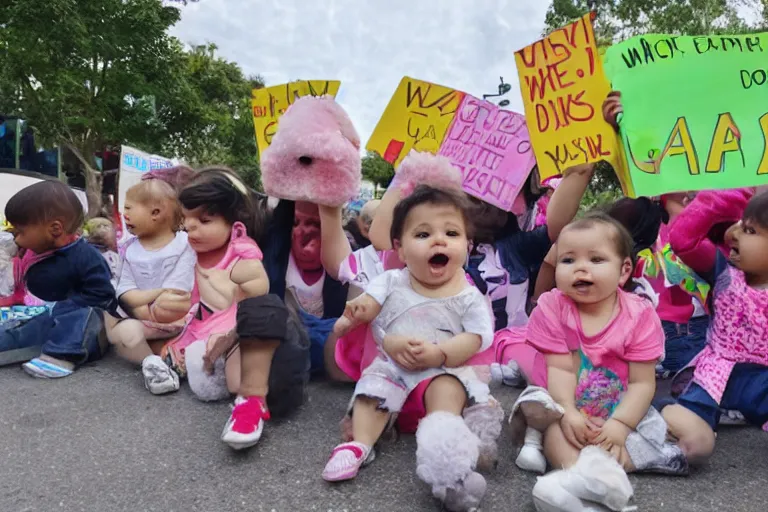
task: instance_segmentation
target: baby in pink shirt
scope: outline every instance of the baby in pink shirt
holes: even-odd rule
[[[665,440],[666,426],[661,416],[651,405],[655,390],[655,366],[664,353],[664,331],[651,301],[622,290],[633,272],[631,236],[621,224],[605,214],[592,214],[567,226],[558,239],[555,275],[558,288],[541,296],[530,318],[527,333],[528,342],[545,354],[547,365],[547,390],[539,389],[542,394],[548,393],[555,402],[552,408],[562,412],[558,420],[538,427],[543,433],[544,454],[552,467],[564,468],[539,479],[532,494],[539,510],[580,510],[591,502],[613,507],[628,502],[632,489],[624,471],[659,471],[669,473],[685,473],[687,466],[681,450]],[[597,488],[604,489],[602,493],[588,493]]]
[[[563,292],[557,289],[543,295],[532,315],[528,327],[528,340],[545,354],[578,354],[578,364],[577,383],[575,391],[577,409],[587,417],[608,420],[618,405],[630,382],[630,362],[657,361],[663,354],[663,331],[657,314],[649,301],[639,296],[619,289],[613,300],[616,305],[614,315],[601,331],[590,335],[584,332],[579,304]]]

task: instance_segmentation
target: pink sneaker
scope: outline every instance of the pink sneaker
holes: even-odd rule
[[[349,442],[340,444],[333,450],[330,458],[324,469],[322,475],[323,479],[329,482],[335,482],[353,479],[357,476],[359,469],[363,466],[371,463],[375,457],[375,452],[373,448],[357,442]]]
[[[234,408],[221,436],[222,441],[235,450],[245,449],[258,443],[263,432],[264,421],[270,419],[270,415],[263,397],[258,396],[242,397],[238,396],[235,401]]]

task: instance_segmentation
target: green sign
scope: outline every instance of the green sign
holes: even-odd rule
[[[675,191],[737,188],[768,184],[768,33],[739,36],[683,37],[664,35],[638,36],[610,47],[605,54],[604,68],[613,89],[621,92],[624,114],[620,122],[622,139],[631,179],[637,195],[653,196]]]

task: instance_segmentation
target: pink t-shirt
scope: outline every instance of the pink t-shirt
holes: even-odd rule
[[[590,336],[584,334],[580,317],[576,304],[561,291],[556,289],[542,295],[531,315],[527,330],[528,341],[545,354],[565,354],[578,351],[581,357],[581,363],[577,376],[577,407],[590,416],[608,418],[619,401],[628,384],[630,362],[644,362],[660,360],[664,353],[664,334],[661,322],[651,302],[639,296],[618,290],[619,310],[613,319],[597,334]]]

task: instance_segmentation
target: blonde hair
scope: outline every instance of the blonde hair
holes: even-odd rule
[[[169,223],[175,232],[180,229],[182,221],[181,207],[178,200],[176,191],[174,187],[168,183],[159,179],[147,179],[129,188],[126,194],[126,198],[130,198],[145,206],[159,208],[161,212],[161,220]]]
[[[116,251],[116,234],[114,225],[112,221],[103,217],[96,217],[85,223],[84,232],[87,238],[90,243],[103,246]]]

